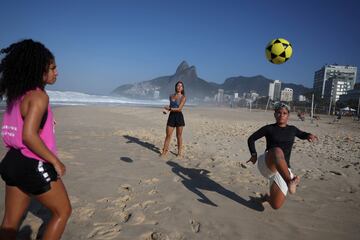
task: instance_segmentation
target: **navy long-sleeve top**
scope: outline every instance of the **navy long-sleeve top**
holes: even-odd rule
[[[296,137],[303,139],[307,139],[310,134],[300,130],[296,127],[291,125],[287,125],[286,127],[281,127],[276,124],[267,125],[254,132],[248,139],[248,146],[251,154],[256,154],[255,141],[265,136],[266,140],[266,151],[271,149],[277,147],[281,148],[284,154],[287,164],[290,169],[290,158],[293,144]]]

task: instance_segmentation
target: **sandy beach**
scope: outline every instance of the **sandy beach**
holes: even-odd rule
[[[161,108],[151,107],[108,106],[73,106],[55,108],[57,144],[60,158],[67,167],[67,174],[63,177],[72,203],[73,212],[62,239],[113,239],[136,240],[235,239],[359,239],[360,229],[360,122],[344,117],[338,122],[333,122],[333,117],[321,116],[320,120],[311,123],[308,118],[304,121],[297,120],[296,113],[291,114],[289,124],[294,125],[304,131],[313,133],[319,137],[319,142],[311,143],[297,139],[292,152],[291,161],[293,172],[303,179],[295,195],[288,195],[285,205],[279,210],[274,210],[267,204],[262,205],[254,199],[268,190],[268,182],[259,174],[256,165],[244,163],[250,158],[246,139],[261,126],[274,122],[273,112],[253,111],[237,108],[185,107],[184,113],[186,124],[183,134],[184,140],[184,158],[176,158],[176,139],[174,134],[171,144],[171,152],[164,160],[158,156],[165,137],[166,116],[162,114]],[[19,239],[35,239],[43,222],[49,218],[49,212],[33,200],[20,229]],[[4,209],[4,181],[0,183],[0,213],[2,218]],[[265,139],[261,139],[256,146],[259,153],[265,150]],[[0,154],[4,156],[5,150],[1,143]]]

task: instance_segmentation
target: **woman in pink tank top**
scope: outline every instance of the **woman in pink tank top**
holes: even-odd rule
[[[45,90],[46,84],[55,84],[57,73],[54,55],[42,44],[28,39],[13,44],[1,50],[0,54],[4,56],[0,63],[0,97],[6,97],[7,107],[3,117],[1,132],[2,138],[8,151],[0,164],[0,175],[6,184],[5,195],[5,208],[3,220],[0,229],[0,239],[15,239],[21,219],[30,202],[32,196],[35,198],[52,212],[52,216],[44,232],[42,239],[60,239],[71,213],[71,207],[67,192],[61,178],[65,173],[65,165],[58,159],[57,154],[55,136],[55,123],[49,103],[49,98]]]

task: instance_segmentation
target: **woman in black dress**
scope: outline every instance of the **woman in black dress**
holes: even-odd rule
[[[175,93],[169,96],[170,104],[164,107],[164,114],[169,113],[166,130],[166,135],[162,152],[160,156],[164,156],[168,153],[171,137],[174,130],[176,127],[176,134],[178,146],[178,156],[182,158],[182,134],[183,128],[185,124],[184,118],[182,112],[183,107],[185,104],[186,100],[184,88],[184,85],[182,81],[178,81],[175,86]]]

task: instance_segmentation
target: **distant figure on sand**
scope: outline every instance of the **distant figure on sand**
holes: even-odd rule
[[[302,139],[306,139],[311,142],[318,139],[316,136],[310,133],[303,132],[296,127],[287,124],[288,122],[290,107],[283,103],[278,103],[275,107],[275,111],[274,116],[276,120],[276,123],[264,126],[251,135],[248,139],[248,144],[251,155],[251,158],[246,162],[252,162],[254,165],[258,160],[258,167],[261,174],[270,180],[270,194],[265,194],[261,200],[269,202],[269,203],[273,209],[279,209],[284,203],[288,190],[291,194],[296,192],[296,188],[300,181],[300,177],[294,175],[290,168],[290,156],[295,137]],[[255,147],[255,141],[263,137],[266,137],[266,152],[258,157]]]
[[[168,112],[170,113],[168,118],[166,130],[166,135],[162,152],[160,156],[165,156],[168,152],[172,134],[176,127],[176,133],[178,149],[178,156],[182,158],[182,136],[183,128],[185,124],[184,118],[182,113],[182,109],[186,101],[184,86],[183,81],[178,81],[175,86],[175,93],[169,96],[170,104],[164,107],[163,113],[165,114]]]
[[[71,213],[71,205],[64,185],[60,177],[65,174],[65,166],[56,156],[55,123],[49,103],[49,98],[45,90],[46,84],[54,84],[58,75],[54,55],[42,44],[29,39],[15,43],[4,49],[0,53],[5,55],[0,62],[0,97],[6,97],[7,105],[3,118],[1,134],[8,151],[0,164],[0,175],[6,184],[4,217],[0,229],[0,239],[15,240],[21,219],[29,205],[32,196],[51,211],[52,215],[41,238],[47,240],[55,240],[60,239]]]
[[[298,119],[302,121],[305,121],[305,113],[304,112],[300,112],[300,110],[297,114]]]

